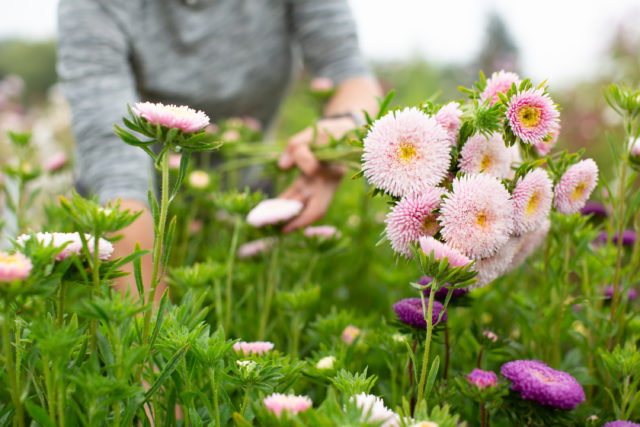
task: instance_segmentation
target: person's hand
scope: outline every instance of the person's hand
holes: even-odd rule
[[[311,144],[327,144],[332,137],[338,139],[354,128],[355,124],[351,118],[328,119],[320,120],[315,127],[308,127],[289,139],[286,149],[279,160],[278,164],[281,169],[289,169],[296,165],[304,172],[279,198],[300,200],[305,206],[301,214],[286,225],[282,231],[286,233],[308,225],[324,216],[339,185],[341,179],[345,172],[345,168],[339,165],[321,163],[313,154],[311,150]]]

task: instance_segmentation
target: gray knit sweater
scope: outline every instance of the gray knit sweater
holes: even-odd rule
[[[230,116],[253,116],[268,126],[274,117],[299,64],[303,61],[315,76],[329,77],[337,83],[347,78],[371,73],[359,51],[354,22],[346,0],[60,0],[58,14],[58,72],[72,109],[78,185],[99,196],[104,201],[119,197],[145,201],[150,178],[151,164],[147,155],[140,149],[126,145],[113,134],[113,125],[122,121],[127,105],[141,100],[188,105],[206,111],[213,121]]]

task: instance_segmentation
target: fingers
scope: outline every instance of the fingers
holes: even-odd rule
[[[283,233],[288,233],[311,224],[312,223],[323,217],[327,210],[332,197],[332,193],[328,196],[316,194],[310,197],[301,214],[287,224],[282,229]]]
[[[294,136],[289,140],[284,152],[278,162],[278,166],[282,169],[287,170],[296,165],[307,175],[311,175],[316,174],[320,166],[320,163],[313,154],[310,147],[313,141],[321,143],[329,139],[325,131],[321,131],[316,134],[315,128],[308,127]]]

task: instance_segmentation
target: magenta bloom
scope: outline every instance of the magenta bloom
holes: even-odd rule
[[[557,124],[559,116],[558,109],[543,89],[530,89],[512,96],[507,107],[506,116],[513,133],[526,143],[535,144],[547,137]]]
[[[334,239],[338,239],[341,237],[341,233],[336,227],[328,225],[322,226],[309,226],[304,229],[303,234],[308,238]]]
[[[498,178],[505,178],[509,173],[512,159],[512,155],[508,147],[506,147],[503,139],[500,133],[493,133],[489,139],[480,134],[470,137],[462,148],[459,162],[460,170],[469,174],[476,174],[483,172]]]
[[[204,129],[209,123],[209,118],[204,112],[195,110],[187,106],[165,105],[161,103],[139,102],[131,109],[136,116],[143,118],[152,124],[157,125],[164,126],[168,128],[176,128],[186,133],[191,133]]]
[[[17,252],[11,255],[5,252],[0,252],[0,282],[11,282],[15,280],[23,280],[28,277],[33,267],[31,260],[21,253]]]
[[[364,141],[364,152],[362,157],[364,174],[368,182],[394,196],[402,196],[418,193],[439,184],[447,174],[450,162],[450,150],[449,139],[446,132],[435,120],[416,108],[407,109],[400,111],[392,111],[374,123]]]
[[[440,301],[445,301],[449,291],[450,284],[447,283],[436,291],[434,298]],[[451,296],[451,300],[452,300],[465,295],[470,291],[466,288],[456,288],[452,290]],[[432,277],[424,276],[419,279],[418,283],[424,286],[428,285],[433,280]],[[430,291],[431,290],[425,288],[424,293],[427,297]]]
[[[497,375],[492,371],[486,371],[479,369],[475,368],[471,373],[467,375],[467,379],[469,383],[481,389],[490,387],[494,387],[497,383]]]
[[[608,300],[613,298],[613,293],[614,289],[613,286],[609,286],[605,291],[605,296]],[[637,298],[637,292],[635,289],[631,288],[629,290],[628,299],[629,301],[633,300]],[[622,286],[619,286],[619,295],[622,295],[623,290],[624,291]]]
[[[293,218],[299,214],[303,207],[303,204],[297,200],[277,198],[273,199],[268,199],[261,202],[248,213],[247,218],[247,222],[255,227],[263,227],[267,225],[273,225],[285,222]]]
[[[527,174],[517,182],[512,195],[514,204],[514,234],[521,235],[539,227],[542,222],[548,217],[551,208],[553,197],[553,183],[544,169],[537,168]]]
[[[434,116],[437,123],[444,128],[447,133],[450,145],[456,145],[459,128],[460,130],[462,112],[457,102],[451,102],[441,107],[441,108]]]
[[[68,158],[65,152],[59,152],[54,154],[50,157],[44,162],[44,168],[47,172],[52,173],[58,171],[64,167],[68,162]]]
[[[607,218],[607,212],[605,206],[600,202],[593,202],[587,201],[584,206],[580,211],[581,215],[591,215],[594,217],[598,217]]]
[[[426,329],[427,325],[423,311],[421,298],[406,298],[395,303],[392,307],[402,322],[410,326],[421,329]],[[431,323],[436,326],[439,317],[444,308],[440,302],[433,300],[432,317]],[[441,320],[444,323],[447,319],[447,312],[445,310]],[[429,308],[425,306],[425,314]],[[428,300],[425,300],[425,304],[428,304]]]
[[[408,258],[412,257],[410,243],[417,243],[420,237],[425,236],[433,236],[438,230],[437,215],[431,213],[439,207],[444,190],[433,186],[418,194],[404,197],[399,201],[395,205],[385,219],[386,227],[386,235],[389,240],[394,251]]]
[[[274,393],[264,398],[263,402],[266,408],[278,417],[279,417],[284,410],[292,414],[296,414],[300,412],[303,412],[312,407],[312,400],[306,396],[300,396],[291,394],[287,395],[279,393]]]
[[[551,150],[555,145],[559,137],[560,125],[556,122],[549,133],[541,140],[534,143],[534,147],[537,153],[541,156],[546,156]]]
[[[622,237],[622,242],[623,246],[633,246],[635,243],[637,238],[637,234],[635,230],[631,229],[625,229],[627,230],[623,230]],[[619,234],[617,232],[613,237],[612,239],[613,243],[617,245],[618,243],[619,238]]]
[[[500,180],[485,173],[475,175],[467,175],[454,179],[452,193],[443,201],[438,220],[442,227],[441,232],[442,236],[447,243],[468,257],[474,259],[486,258],[494,254],[508,239],[513,227],[513,202],[509,193]]]
[[[518,75],[512,72],[507,72],[502,70],[497,72],[492,73],[491,77],[486,82],[486,86],[479,99],[483,102],[489,99],[491,100],[490,105],[493,105],[499,101],[498,93],[502,93],[505,94],[511,87],[514,82],[517,88],[520,85],[521,81]]]
[[[533,360],[517,360],[503,364],[500,373],[513,383],[511,389],[519,393],[523,399],[534,400],[541,404],[567,410],[573,409],[585,400],[584,390],[574,377],[567,373],[553,369],[542,362]]]
[[[424,237],[424,236],[419,239],[421,249],[428,257],[433,251],[434,259],[439,261],[447,257],[448,262],[451,267],[458,267],[470,264],[473,261],[454,248],[437,240],[430,236]]]
[[[558,212],[568,215],[577,212],[582,209],[596,186],[598,178],[598,168],[595,162],[591,159],[585,159],[569,167],[555,187],[555,196],[554,205]]]
[[[603,427],[640,427],[640,424],[629,421],[621,420],[615,420],[617,421],[608,422],[603,425]]]
[[[259,341],[253,342],[245,342],[241,341],[235,343],[233,347],[236,352],[245,354],[246,355],[254,354],[261,355],[266,353],[273,349],[274,344],[270,342]]]

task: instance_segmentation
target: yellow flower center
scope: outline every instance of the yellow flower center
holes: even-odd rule
[[[490,160],[489,156],[485,155],[482,159],[481,164],[481,170],[485,170],[489,167],[491,166],[491,158]]]
[[[534,371],[534,375],[544,382],[546,383],[550,383],[557,382],[556,378],[549,376],[548,376],[543,373],[538,371]]]
[[[427,235],[434,235],[437,230],[437,223],[435,217],[432,215],[428,215],[422,220],[423,232]]]
[[[540,205],[540,195],[536,192],[530,198],[526,208],[526,213],[527,217],[529,217],[533,215],[537,210],[539,205]]]
[[[479,226],[484,228],[486,225],[487,219],[487,215],[483,212],[482,212],[477,215],[477,223]]]
[[[517,114],[520,122],[524,127],[529,128],[533,128],[537,126],[540,121],[541,111],[540,109],[532,106],[523,106],[518,110]]]
[[[397,153],[399,159],[405,163],[407,163],[414,159],[417,155],[417,151],[413,144],[405,142],[399,146]]]
[[[582,198],[583,197],[586,190],[586,184],[585,182],[581,182],[574,188],[572,193],[571,196],[572,201],[576,201]]]

